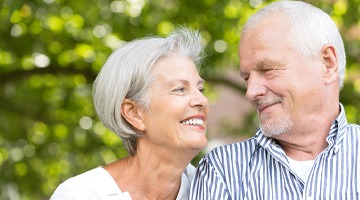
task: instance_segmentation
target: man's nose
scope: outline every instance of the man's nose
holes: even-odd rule
[[[265,85],[265,79],[258,75],[253,74],[255,75],[251,75],[247,81],[247,87],[246,94],[246,98],[252,101],[256,99],[265,95],[267,90],[266,86]]]

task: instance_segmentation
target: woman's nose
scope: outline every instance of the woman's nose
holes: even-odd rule
[[[208,100],[207,98],[200,90],[196,89],[193,93],[193,95],[190,103],[192,107],[193,106],[208,106]]]

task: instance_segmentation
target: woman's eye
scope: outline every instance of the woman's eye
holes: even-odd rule
[[[202,94],[203,93],[205,92],[205,88],[199,88],[199,90]]]
[[[181,87],[174,89],[173,92],[184,92],[185,91],[185,87]]]

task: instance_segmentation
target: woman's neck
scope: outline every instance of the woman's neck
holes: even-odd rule
[[[127,157],[110,164],[104,167],[114,179],[122,192],[129,192],[133,200],[140,199],[176,199],[181,183],[182,173],[190,161],[191,160],[175,156],[166,157],[169,153],[163,155],[159,152],[155,154],[149,153],[144,154],[138,151],[136,155]]]

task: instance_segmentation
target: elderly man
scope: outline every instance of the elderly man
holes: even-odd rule
[[[266,6],[249,19],[243,30],[239,47],[240,65],[240,74],[246,82],[247,88],[246,96],[258,111],[260,127],[255,136],[246,141],[223,146],[215,149],[202,159],[192,184],[191,199],[257,199],[273,200],[316,199],[320,200],[335,199],[360,199],[360,126],[347,123],[344,107],[339,101],[339,92],[343,85],[345,66],[345,53],[342,39],[336,26],[329,16],[321,10],[309,4],[299,1],[281,1]]]

